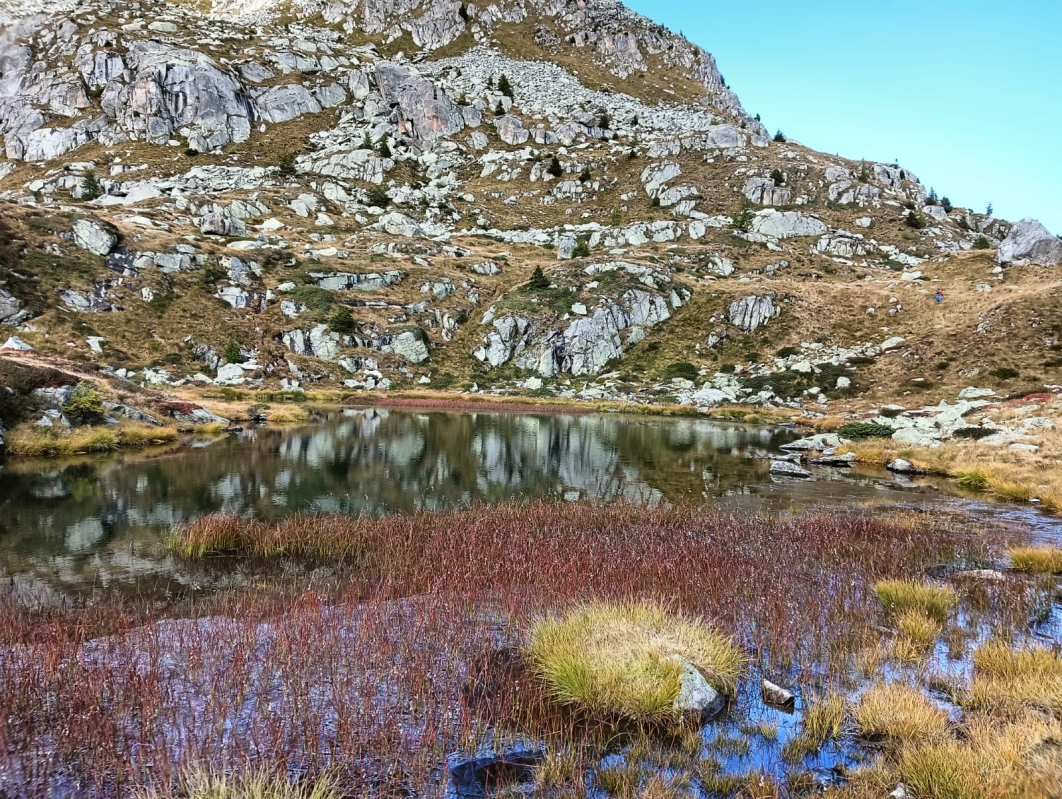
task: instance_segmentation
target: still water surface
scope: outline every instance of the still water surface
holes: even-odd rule
[[[116,591],[128,597],[174,596],[195,589],[234,583],[247,575],[187,568],[167,557],[161,542],[172,527],[209,512],[224,512],[275,518],[298,512],[379,513],[447,508],[469,503],[541,498],[558,500],[711,501],[733,509],[771,512],[865,505],[962,507],[962,511],[1028,527],[1037,538],[1055,538],[1056,521],[1037,513],[958,500],[932,480],[911,481],[874,470],[818,469],[812,482],[771,477],[768,456],[799,435],[795,431],[727,424],[698,419],[678,420],[623,416],[421,412],[352,409],[323,414],[311,425],[290,429],[259,428],[163,453],[121,455],[62,462],[9,462],[0,467],[0,573],[10,590],[44,601]]]

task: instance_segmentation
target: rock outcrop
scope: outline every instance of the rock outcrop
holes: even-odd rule
[[[1051,233],[1039,222],[1029,217],[1014,225],[1006,239],[1000,245],[997,252],[997,262],[1003,265],[1014,265],[1018,266],[1029,265],[1052,266],[1062,264],[1062,240]]]

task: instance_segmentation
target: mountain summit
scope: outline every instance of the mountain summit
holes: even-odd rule
[[[138,2],[17,0],[6,4],[0,43],[0,235],[0,323],[19,344],[136,382],[161,385],[340,386],[351,391],[414,387],[673,401],[699,406],[738,401],[825,409],[832,401],[893,393],[913,378],[948,391],[972,379],[970,369],[996,358],[1004,337],[1009,351],[1034,360],[1059,342],[1057,328],[1045,334],[1041,321],[1058,294],[1059,241],[1031,219],[1017,226],[953,206],[904,167],[825,156],[767,130],[729,90],[710,53],[610,0],[504,0],[487,5],[429,0]],[[946,289],[948,316],[931,301],[938,287]]]

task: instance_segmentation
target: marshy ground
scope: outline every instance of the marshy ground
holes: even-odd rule
[[[10,796],[182,795],[188,780],[219,774],[225,789],[194,796],[270,796],[237,789],[246,774],[275,787],[320,785],[319,796],[495,795],[665,797],[885,796],[901,785],[914,797],[1054,796],[1062,785],[1062,660],[1058,655],[1057,568],[1062,555],[931,513],[760,515],[727,513],[704,506],[533,502],[384,517],[293,516],[274,523],[210,515],[178,529],[168,546],[193,569],[256,567],[255,586],[172,604],[100,603],[36,610],[7,601],[0,610],[0,738],[4,743],[0,786]],[[718,685],[730,696],[724,713],[707,722],[597,708],[577,697],[561,702],[534,663],[532,639],[541,622],[588,606],[645,602],[707,627],[741,655],[735,680]],[[793,702],[777,707],[764,699],[763,679],[793,691]]]

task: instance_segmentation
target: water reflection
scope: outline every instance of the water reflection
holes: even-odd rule
[[[385,513],[527,498],[659,501],[713,499],[746,508],[769,509],[874,498],[890,481],[837,470],[821,470],[815,482],[771,481],[765,457],[796,436],[787,431],[722,424],[704,420],[663,420],[604,415],[578,416],[399,412],[376,409],[338,411],[307,427],[293,430],[257,429],[162,455],[126,455],[64,463],[9,463],[0,468],[0,573],[16,579],[22,590],[80,592],[119,585],[124,591],[156,591],[159,579],[178,588],[196,581],[165,557],[159,541],[172,526],[204,513],[224,512],[274,518],[297,512]]]

